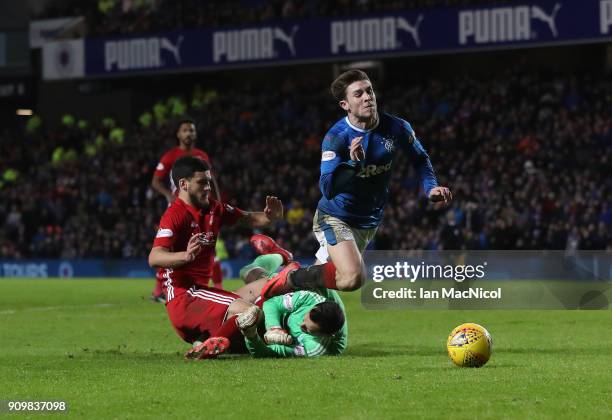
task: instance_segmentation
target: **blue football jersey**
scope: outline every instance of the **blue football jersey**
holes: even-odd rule
[[[396,153],[406,153],[418,171],[426,196],[438,183],[428,155],[416,136],[410,124],[401,118],[385,113],[380,113],[378,125],[366,131],[351,124],[347,117],[341,119],[327,132],[322,145],[320,188],[323,195],[318,204],[319,211],[340,219],[350,226],[361,229],[374,228],[380,224],[389,191],[389,186]],[[339,166],[353,165],[356,171],[340,192],[334,191],[333,184],[334,174]],[[362,144],[365,151],[365,159],[359,162],[350,161],[349,149],[352,139],[363,136]]]

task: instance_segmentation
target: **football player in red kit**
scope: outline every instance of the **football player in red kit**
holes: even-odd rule
[[[149,264],[153,267],[163,269],[164,288],[167,298],[166,307],[171,323],[181,338],[190,343],[199,342],[186,356],[192,358],[210,358],[227,350],[238,351],[244,349],[244,341],[236,324],[236,315],[252,312],[254,318],[247,322],[257,322],[258,312],[253,304],[258,297],[266,280],[262,279],[246,285],[234,292],[207,287],[213,268],[216,240],[222,226],[242,225],[254,228],[263,228],[283,218],[283,205],[277,197],[266,196],[266,206],[263,212],[247,212],[209,198],[211,190],[211,175],[209,165],[203,160],[189,156],[177,159],[172,170],[172,176],[179,192],[177,198],[161,218],[158,231],[149,256]]]
[[[184,118],[178,122],[176,134],[178,142],[178,146],[171,149],[162,156],[157,166],[151,181],[151,187],[156,191],[165,197],[170,205],[176,198],[177,187],[170,176],[169,189],[165,182],[171,173],[173,166],[177,159],[183,156],[194,156],[203,160],[211,167],[211,161],[207,153],[200,149],[195,147],[195,142],[197,138],[197,132],[194,120]],[[151,297],[152,301],[163,302],[166,300],[163,294],[163,272],[158,270],[156,275],[157,281]],[[220,262],[216,261],[213,268],[212,277],[214,287],[222,288],[222,274]],[[212,182],[217,199],[220,201],[219,189],[213,176]]]

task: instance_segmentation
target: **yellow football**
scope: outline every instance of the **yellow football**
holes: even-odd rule
[[[492,352],[492,338],[488,331],[480,325],[473,323],[464,323],[453,329],[448,338],[447,343],[447,351],[452,362],[458,366],[465,367],[482,367],[489,359]]]

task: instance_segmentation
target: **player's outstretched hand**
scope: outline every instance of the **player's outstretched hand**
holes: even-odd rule
[[[430,192],[429,196],[429,200],[433,202],[441,202],[444,204],[449,204],[452,199],[452,194],[450,190],[446,187],[434,187]]]
[[[350,159],[356,162],[358,162],[365,159],[365,151],[362,144],[363,136],[359,136],[352,139],[351,144],[349,150]]]
[[[280,328],[272,328],[267,330],[264,336],[264,341],[268,344],[290,345],[293,343],[293,339],[284,329]]]
[[[201,238],[201,234],[196,234],[191,237],[187,245],[186,253],[186,257],[185,259],[187,263],[193,261],[200,252],[202,248]]]
[[[270,221],[275,222],[283,218],[283,206],[281,200],[274,196],[266,196],[266,205],[264,209],[264,213]]]

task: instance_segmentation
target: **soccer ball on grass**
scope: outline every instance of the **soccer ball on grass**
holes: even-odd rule
[[[480,325],[473,323],[464,323],[453,329],[448,338],[447,343],[447,349],[449,357],[455,365],[463,367],[482,367],[489,359],[492,352],[492,338],[488,331]]]

